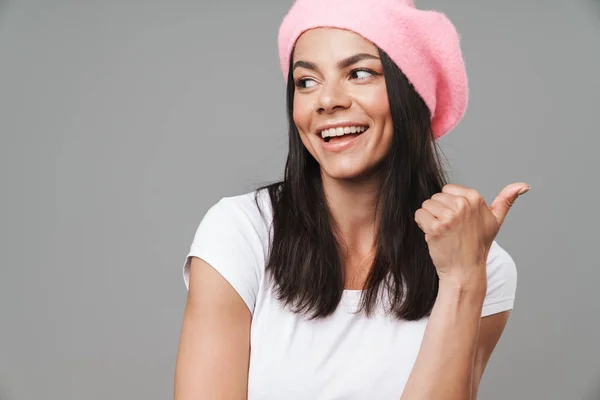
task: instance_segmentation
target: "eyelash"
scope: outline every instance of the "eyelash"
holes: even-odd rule
[[[351,71],[350,70],[350,74],[362,71],[367,72],[374,76],[380,75],[379,74],[372,70],[367,68],[358,68]],[[310,78],[303,78],[295,80],[295,86],[301,89],[305,89],[302,87],[302,83],[307,80],[313,80]],[[359,79],[367,79],[365,78],[356,78]]]

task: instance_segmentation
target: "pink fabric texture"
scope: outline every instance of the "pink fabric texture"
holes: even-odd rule
[[[287,83],[291,52],[299,36],[307,30],[319,27],[327,27],[345,29],[355,32],[384,50],[403,72],[427,105],[431,113],[432,127],[435,138],[438,139],[456,126],[466,111],[468,99],[468,86],[465,66],[456,29],[445,15],[436,11],[422,10],[416,9],[412,0],[296,0],[284,18],[279,28],[278,43],[279,56],[284,78]]]

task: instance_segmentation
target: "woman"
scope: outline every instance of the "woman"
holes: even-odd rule
[[[446,183],[434,141],[454,127],[463,115],[467,100],[466,76],[455,29],[441,13],[417,10],[411,2],[398,0],[297,0],[285,17],[279,32],[280,57],[288,91],[289,153],[283,181],[243,195],[224,198],[209,210],[198,227],[184,266],[184,278],[189,291],[176,367],[175,399],[189,399],[474,399],[484,368],[506,324],[516,289],[516,268],[510,256],[494,240],[512,203],[530,187],[523,182],[507,186],[489,207],[475,190]]]

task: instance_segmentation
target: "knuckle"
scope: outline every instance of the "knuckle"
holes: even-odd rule
[[[425,211],[421,208],[419,208],[415,213],[415,220],[419,223],[422,218],[422,216]]]
[[[456,215],[452,210],[448,209],[444,212],[443,216],[443,220],[447,223],[450,223],[455,219]]]
[[[443,228],[443,224],[437,221],[433,222],[432,222],[430,229],[431,233],[431,236],[434,237],[440,236],[443,232],[444,226]]]
[[[470,189],[469,192],[469,198],[471,199],[475,202],[478,202],[483,199],[482,198],[481,194],[476,190],[474,189]]]
[[[456,206],[458,210],[462,212],[468,208],[469,204],[468,200],[465,197],[461,196],[457,196],[454,201]]]

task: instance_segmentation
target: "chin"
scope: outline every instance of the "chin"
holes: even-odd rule
[[[370,176],[371,169],[364,165],[329,165],[321,167],[322,173],[332,179],[339,180],[355,180],[364,178]]]

